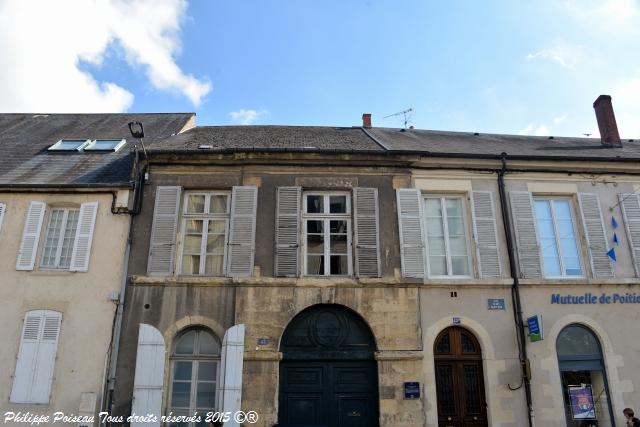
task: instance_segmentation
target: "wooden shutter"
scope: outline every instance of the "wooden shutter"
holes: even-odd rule
[[[228,258],[227,277],[248,277],[252,275],[254,262],[255,248],[255,233],[256,221],[257,199],[258,188],[253,186],[234,186],[232,192],[230,228],[227,260]]]
[[[516,237],[516,244],[518,255],[521,276],[525,278],[538,278],[542,276],[540,257],[540,250],[538,241],[536,219],[534,211],[533,199],[531,193],[523,191],[513,191],[509,192],[512,215],[513,227]]]
[[[139,415],[158,414],[158,421],[154,423],[136,422],[131,423],[131,427],[140,427],[161,426],[160,416],[162,411],[165,352],[165,344],[164,339],[160,331],[150,325],[141,323],[139,327],[139,331],[134,382],[132,412]]]
[[[26,218],[21,242],[16,265],[16,270],[33,270],[36,256],[39,238],[46,207],[45,203],[36,201],[32,201],[29,206]]]
[[[401,260],[403,277],[420,278],[424,278],[426,274],[425,267],[425,254],[424,235],[422,215],[422,196],[420,191],[416,189],[396,189],[401,256]]]
[[[357,187],[353,189],[354,209],[355,264],[355,272],[357,277],[380,277],[379,239],[378,200],[378,190],[375,188],[367,188]]]
[[[638,194],[630,193],[619,194],[619,199],[624,219],[626,230],[635,270],[637,277],[640,277],[640,199]]]
[[[279,277],[297,277],[299,272],[299,252],[300,230],[301,194],[301,187],[277,187],[276,215],[275,246],[275,275]]]
[[[232,327],[227,330],[224,336],[222,347],[220,378],[218,386],[217,399],[217,410],[221,412],[227,412],[234,413],[240,410],[241,406],[242,382],[245,328],[245,324],[240,324]],[[233,418],[227,422],[224,425],[235,427],[240,426]]]
[[[2,203],[0,203],[0,233],[2,230],[3,219],[6,211],[6,204]]]
[[[579,193],[579,202],[585,234],[588,245],[592,271],[595,278],[609,278],[614,276],[612,265],[607,254],[609,249],[598,195],[594,193]]]
[[[497,227],[496,225],[493,192],[489,191],[472,191],[473,222],[474,236],[476,243],[477,255],[479,266],[480,277],[485,278],[496,278],[501,276],[501,271],[500,256],[498,246]]]
[[[147,270],[148,275],[153,276],[161,276],[172,275],[174,270],[174,260],[177,226],[180,203],[181,187],[177,186],[159,186],[156,191],[156,196],[154,210]]]
[[[87,272],[90,259],[92,240],[95,226],[95,222],[99,204],[96,202],[82,203],[80,210],[76,234],[70,264],[70,271],[76,271]]]
[[[10,401],[14,403],[27,403],[48,404],[50,395],[61,322],[61,313],[49,310],[35,310],[26,313],[24,322],[20,347],[16,365]]]

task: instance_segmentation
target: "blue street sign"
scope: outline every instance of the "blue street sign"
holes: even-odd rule
[[[503,299],[489,299],[488,298],[487,303],[488,310],[505,310],[505,300]]]
[[[404,382],[404,399],[419,399],[420,397],[420,386],[419,382]]]

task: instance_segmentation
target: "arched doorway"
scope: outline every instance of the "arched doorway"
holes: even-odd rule
[[[279,412],[279,426],[294,425],[335,427],[339,426],[360,427],[378,426],[378,399],[377,366],[374,356],[375,340],[369,327],[358,314],[342,306],[323,304],[310,307],[297,315],[286,328],[279,347],[284,356],[280,366]]]
[[[565,413],[568,426],[572,427],[611,426],[615,425],[610,402],[607,378],[600,342],[593,332],[585,326],[578,324],[570,324],[561,331],[556,341],[556,347],[562,384]]]
[[[474,426],[487,426],[486,403],[482,367],[482,354],[478,341],[472,333],[462,327],[450,327],[441,332],[435,341],[434,352],[437,396],[439,426],[463,427]]]

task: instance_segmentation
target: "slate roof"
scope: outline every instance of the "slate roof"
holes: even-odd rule
[[[150,152],[183,151],[197,150],[202,152],[215,151],[292,150],[327,151],[375,151],[384,152],[384,149],[373,140],[359,127],[284,126],[259,126],[207,126],[197,127],[180,134],[161,141],[148,151]],[[209,151],[198,148],[203,145],[208,145],[212,147]]]
[[[145,146],[151,147],[161,138],[180,132],[194,115],[193,113],[143,113],[141,114],[0,114],[0,187],[13,185],[32,186],[118,186],[129,182],[134,158],[132,151],[133,145],[139,143],[131,137],[128,127],[129,121],[139,121],[143,123],[145,134]],[[47,152],[48,147],[61,139],[120,139],[124,138],[128,141],[116,152]]]

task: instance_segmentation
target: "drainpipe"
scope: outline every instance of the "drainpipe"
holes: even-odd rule
[[[517,334],[517,338],[521,371],[521,385],[515,388],[508,387],[512,390],[516,390],[524,385],[525,396],[527,405],[529,427],[535,427],[535,420],[532,400],[529,363],[527,353],[522,309],[519,288],[519,269],[514,256],[514,245],[513,238],[510,226],[512,222],[510,212],[507,205],[504,176],[507,171],[506,160],[507,153],[502,153],[502,166],[498,173],[498,182],[501,211],[503,219],[503,223],[507,246],[510,270],[510,274],[513,280],[513,284],[511,290],[512,303],[514,312],[514,318]]]

